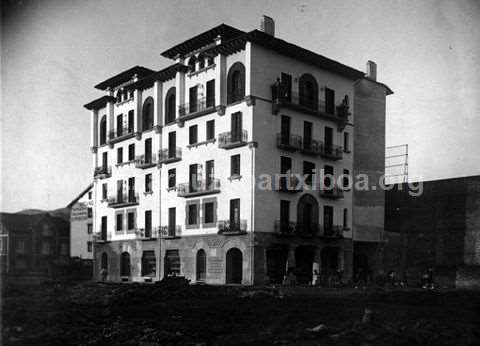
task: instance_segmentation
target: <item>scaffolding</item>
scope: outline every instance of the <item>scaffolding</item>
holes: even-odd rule
[[[386,184],[407,183],[408,181],[408,144],[398,145],[390,146],[386,147],[385,154],[385,180]]]

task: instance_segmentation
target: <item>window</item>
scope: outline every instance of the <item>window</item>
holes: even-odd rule
[[[102,216],[101,221],[101,240],[107,240],[107,216]]]
[[[349,140],[349,134],[348,132],[344,132],[344,150],[345,152],[349,152],[350,151]]]
[[[235,155],[231,156],[231,175],[232,177],[241,175],[240,174],[240,154]]]
[[[119,164],[123,163],[123,148],[119,147],[121,148],[117,148],[117,163]]]
[[[333,187],[335,182],[334,173],[334,168],[333,166],[325,165],[324,168],[324,186],[327,190],[331,190]]]
[[[128,161],[134,161],[135,157],[135,144],[130,144],[128,147]]]
[[[118,232],[123,230],[123,214],[117,214],[116,217],[116,231]]]
[[[325,112],[328,114],[334,114],[335,112],[335,94],[334,90],[327,88],[325,88]]]
[[[150,173],[145,175],[145,192],[152,192],[152,174]]]
[[[343,228],[346,229],[348,228],[348,209],[345,208],[343,211]]]
[[[235,62],[229,70],[227,77],[227,104],[233,103],[239,101],[243,99],[245,95],[245,68],[243,64],[239,62]]]
[[[149,138],[145,140],[144,145],[144,162],[147,163],[151,163],[152,161],[152,138]]]
[[[213,79],[206,82],[206,106],[207,108],[215,106],[215,80]]]
[[[147,210],[146,212],[145,210],[145,226],[144,230],[145,234],[144,233],[145,237],[150,238],[152,234],[152,212],[151,210]]]
[[[93,225],[92,223],[88,223],[87,226],[87,234],[92,234],[93,232]]]
[[[214,160],[208,160],[210,161],[206,161],[205,166],[206,187],[207,189],[214,188],[214,186],[212,186],[214,182],[215,173],[215,169]]]
[[[145,101],[143,105],[142,112],[142,123],[143,131],[151,129],[153,126],[153,112],[154,102],[152,97],[148,97]]]
[[[290,205],[290,201],[286,200],[281,200],[280,203],[280,233],[288,233],[289,229],[289,221]]]
[[[303,74],[299,80],[299,104],[308,108],[316,110],[318,107],[318,85],[315,79],[312,75],[308,74]]]
[[[116,119],[117,133],[117,137],[119,137],[123,135],[123,114],[119,114]]]
[[[141,272],[142,270],[142,276],[146,276],[155,277],[156,273],[156,262],[155,251],[151,250],[147,250],[149,251],[143,251],[142,258],[142,267]]]
[[[93,192],[91,191],[89,192],[88,193],[88,199],[91,200],[93,195]]]
[[[198,126],[196,125],[194,125],[189,127],[189,145],[196,144],[198,139],[197,136]]]
[[[350,183],[350,179],[349,170],[345,169],[343,171],[343,179],[342,184],[345,189],[349,188]]]
[[[128,131],[129,133],[133,133],[134,131],[134,110],[130,110],[128,113]]]
[[[284,99],[290,102],[291,102],[291,98],[292,80],[292,76],[289,74],[281,72],[281,84],[282,88],[280,96]]]
[[[106,119],[106,115],[103,115],[100,121],[100,145],[104,145],[106,144],[107,134],[107,128]]]
[[[188,206],[188,225],[195,225],[198,223],[197,220],[197,204],[191,204],[189,205]]]
[[[25,252],[25,241],[23,240],[17,240],[16,243],[15,249],[15,253],[20,254],[24,254]]]
[[[196,60],[194,56],[193,56],[189,59],[188,64],[189,72],[191,73],[195,71],[196,67]]]
[[[281,156],[280,169],[280,174],[286,174],[290,172],[291,171],[292,163],[292,159],[288,157]]]
[[[106,152],[102,153],[102,166],[103,170],[107,170],[108,166],[108,154],[109,153]]]
[[[215,222],[214,215],[214,202],[206,202],[208,203],[204,203],[204,223],[206,224],[213,223]]]
[[[123,180],[117,180],[117,202],[119,202],[123,201]]]
[[[174,188],[176,185],[176,169],[172,169],[168,170],[168,188]]]
[[[333,143],[333,128],[329,127],[325,127],[324,131],[324,143],[326,148],[324,149],[330,152],[332,151]]]
[[[87,208],[87,216],[88,218],[92,218],[93,213],[93,209],[91,208]]]
[[[206,140],[213,140],[215,137],[215,120],[209,120],[211,121],[207,121],[206,126]]]
[[[135,177],[130,177],[128,180],[128,201],[131,202],[136,202],[135,189]]]
[[[304,128],[303,147],[304,149],[308,150],[312,149],[312,139],[313,135],[312,134],[313,130],[313,125],[311,122],[305,121],[304,122]]]
[[[240,199],[231,199],[230,202],[230,224],[231,230],[237,231],[240,230]]]
[[[311,186],[312,184],[313,176],[315,168],[315,164],[311,162],[305,161],[303,163],[303,172],[304,176],[307,175],[308,175],[305,181],[306,184]]]
[[[102,184],[102,200],[107,200],[108,196],[107,197],[108,193],[108,187],[107,183],[103,183],[105,184]]]
[[[165,98],[165,124],[167,124],[171,123],[175,121],[176,115],[176,91],[175,87],[171,87],[168,91]]]
[[[197,111],[198,91],[198,84],[197,86],[191,87],[189,90],[189,108],[188,113],[193,113]]]
[[[87,243],[87,252],[91,253],[92,251],[92,243],[93,242],[89,241]]]
[[[214,57],[210,56],[207,58],[207,65],[210,66],[214,64]]]
[[[133,230],[135,227],[135,212],[128,212],[127,217],[127,229],[129,230]]]
[[[204,55],[200,54],[197,59],[198,61],[199,66],[199,70],[203,69],[205,66],[205,59]]]

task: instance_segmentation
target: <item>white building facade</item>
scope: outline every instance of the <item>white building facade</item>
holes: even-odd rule
[[[190,39],[162,53],[164,57],[174,59],[174,64],[158,72],[137,66],[96,85],[107,94],[85,105],[91,112],[91,137],[94,173],[94,187],[95,273],[108,272],[108,279],[116,281],[156,281],[168,275],[182,275],[194,282],[217,284],[255,284],[281,282],[288,269],[294,271],[299,282],[310,282],[314,269],[326,276],[340,273],[345,281],[353,276],[354,193],[342,176],[354,173],[355,125],[359,117],[353,106],[357,85],[367,84],[385,96],[392,91],[364,73],[274,37],[273,20],[265,18],[263,31],[255,30],[247,33],[223,24]],[[327,181],[313,174],[321,170],[336,177]],[[326,190],[320,186],[323,181],[333,188]]]
[[[90,261],[93,260],[93,211],[94,207],[93,190],[93,184],[91,184],[76,198],[67,206],[70,211],[70,256]]]

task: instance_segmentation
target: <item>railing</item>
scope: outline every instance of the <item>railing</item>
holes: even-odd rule
[[[143,155],[139,155],[141,156],[136,156],[135,161],[135,167],[138,168],[146,168],[154,166],[158,163],[158,157],[154,155],[147,156]]]
[[[177,190],[177,195],[180,197],[186,197],[199,195],[220,192],[220,179],[208,179],[204,180],[195,181],[190,183],[183,183],[178,185]]]
[[[343,236],[343,232],[344,228],[341,226],[336,225],[332,225],[330,226],[326,226],[322,227],[322,231],[320,234],[321,237],[330,238],[342,238]]]
[[[177,161],[181,160],[182,156],[182,152],[181,148],[177,147],[175,148],[171,148],[163,149],[159,151],[159,163],[168,163]]]
[[[180,116],[184,116],[189,114],[203,111],[215,107],[215,98],[211,98],[203,97],[192,103],[186,103],[178,107]]]
[[[163,238],[169,238],[180,237],[181,235],[181,226],[179,225],[169,225],[165,226],[161,226],[160,229],[160,237]]]
[[[302,140],[301,136],[288,134],[277,133],[277,147],[281,149],[292,151],[300,150],[302,147]]]
[[[319,193],[321,197],[336,199],[345,197],[344,196],[344,191],[343,187],[336,185],[330,187],[329,186],[325,186],[320,189]]]
[[[100,179],[110,177],[111,175],[111,166],[99,166],[101,167],[96,167],[94,170],[94,177],[99,177]]]
[[[142,239],[153,239],[158,238],[159,230],[157,227],[156,228],[152,228],[148,229],[142,228],[136,230],[135,232],[138,237]]]
[[[224,220],[218,221],[217,226],[219,235],[220,234],[239,234],[246,233],[247,229],[247,220],[241,219],[243,220]]]
[[[96,242],[105,242],[110,240],[111,238],[111,237],[110,233],[106,232],[105,232],[99,231],[101,232],[97,232],[93,233],[93,240]]]
[[[276,186],[275,190],[281,192],[295,192],[302,191],[302,187],[300,183],[300,179],[295,175],[292,174],[285,176],[280,176],[278,180],[278,186],[276,181],[275,180]]]
[[[139,202],[139,197],[138,193],[130,192],[126,194],[121,194],[113,197],[109,197],[108,200],[108,206],[111,207],[117,207],[131,205],[140,203]]]
[[[288,221],[276,220],[274,224],[274,231],[277,235],[286,236],[313,236],[319,233],[319,226],[315,224],[307,223],[294,222]]]
[[[321,149],[320,154],[322,157],[334,160],[338,160],[342,159],[343,155],[343,147],[331,144],[324,145],[326,144],[322,143],[321,145]]]
[[[227,104],[230,104],[235,102],[242,101],[245,97],[245,93],[240,91],[234,90],[236,91],[231,91],[227,93]]]
[[[248,140],[248,131],[246,130],[240,130],[242,131],[232,132],[226,132],[219,134],[218,138],[219,140],[218,146],[221,148],[226,149],[240,146],[246,144]]]
[[[124,137],[132,135],[133,137],[134,131],[133,127],[129,126],[122,126],[124,127],[117,128],[109,131],[109,139],[112,141],[118,140]]]

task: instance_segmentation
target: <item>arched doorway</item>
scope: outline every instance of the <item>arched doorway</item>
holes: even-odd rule
[[[317,233],[318,227],[319,209],[317,200],[311,194],[306,194],[301,197],[298,203],[297,214],[297,221],[298,225],[297,230],[300,235],[314,235]]]
[[[312,278],[313,265],[315,252],[315,246],[307,246],[301,245],[303,246],[298,246],[295,250],[295,262],[296,266],[295,269],[295,273],[297,278],[297,282],[301,284],[307,284],[311,282]]]
[[[337,247],[326,247],[322,249],[321,254],[322,274],[325,275],[331,275],[336,274],[336,273],[339,268],[339,258],[338,260],[339,252],[339,248]]]
[[[204,282],[206,279],[206,255],[205,250],[201,249],[197,252],[196,259],[196,281]]]
[[[102,269],[108,270],[108,257],[107,253],[103,252],[105,253],[102,253],[101,260],[101,269]]]
[[[120,276],[126,277],[130,276],[130,256],[128,252],[123,252],[121,255],[120,272]]]
[[[243,259],[242,252],[237,248],[232,248],[226,252],[226,284],[242,284],[243,268]]]

